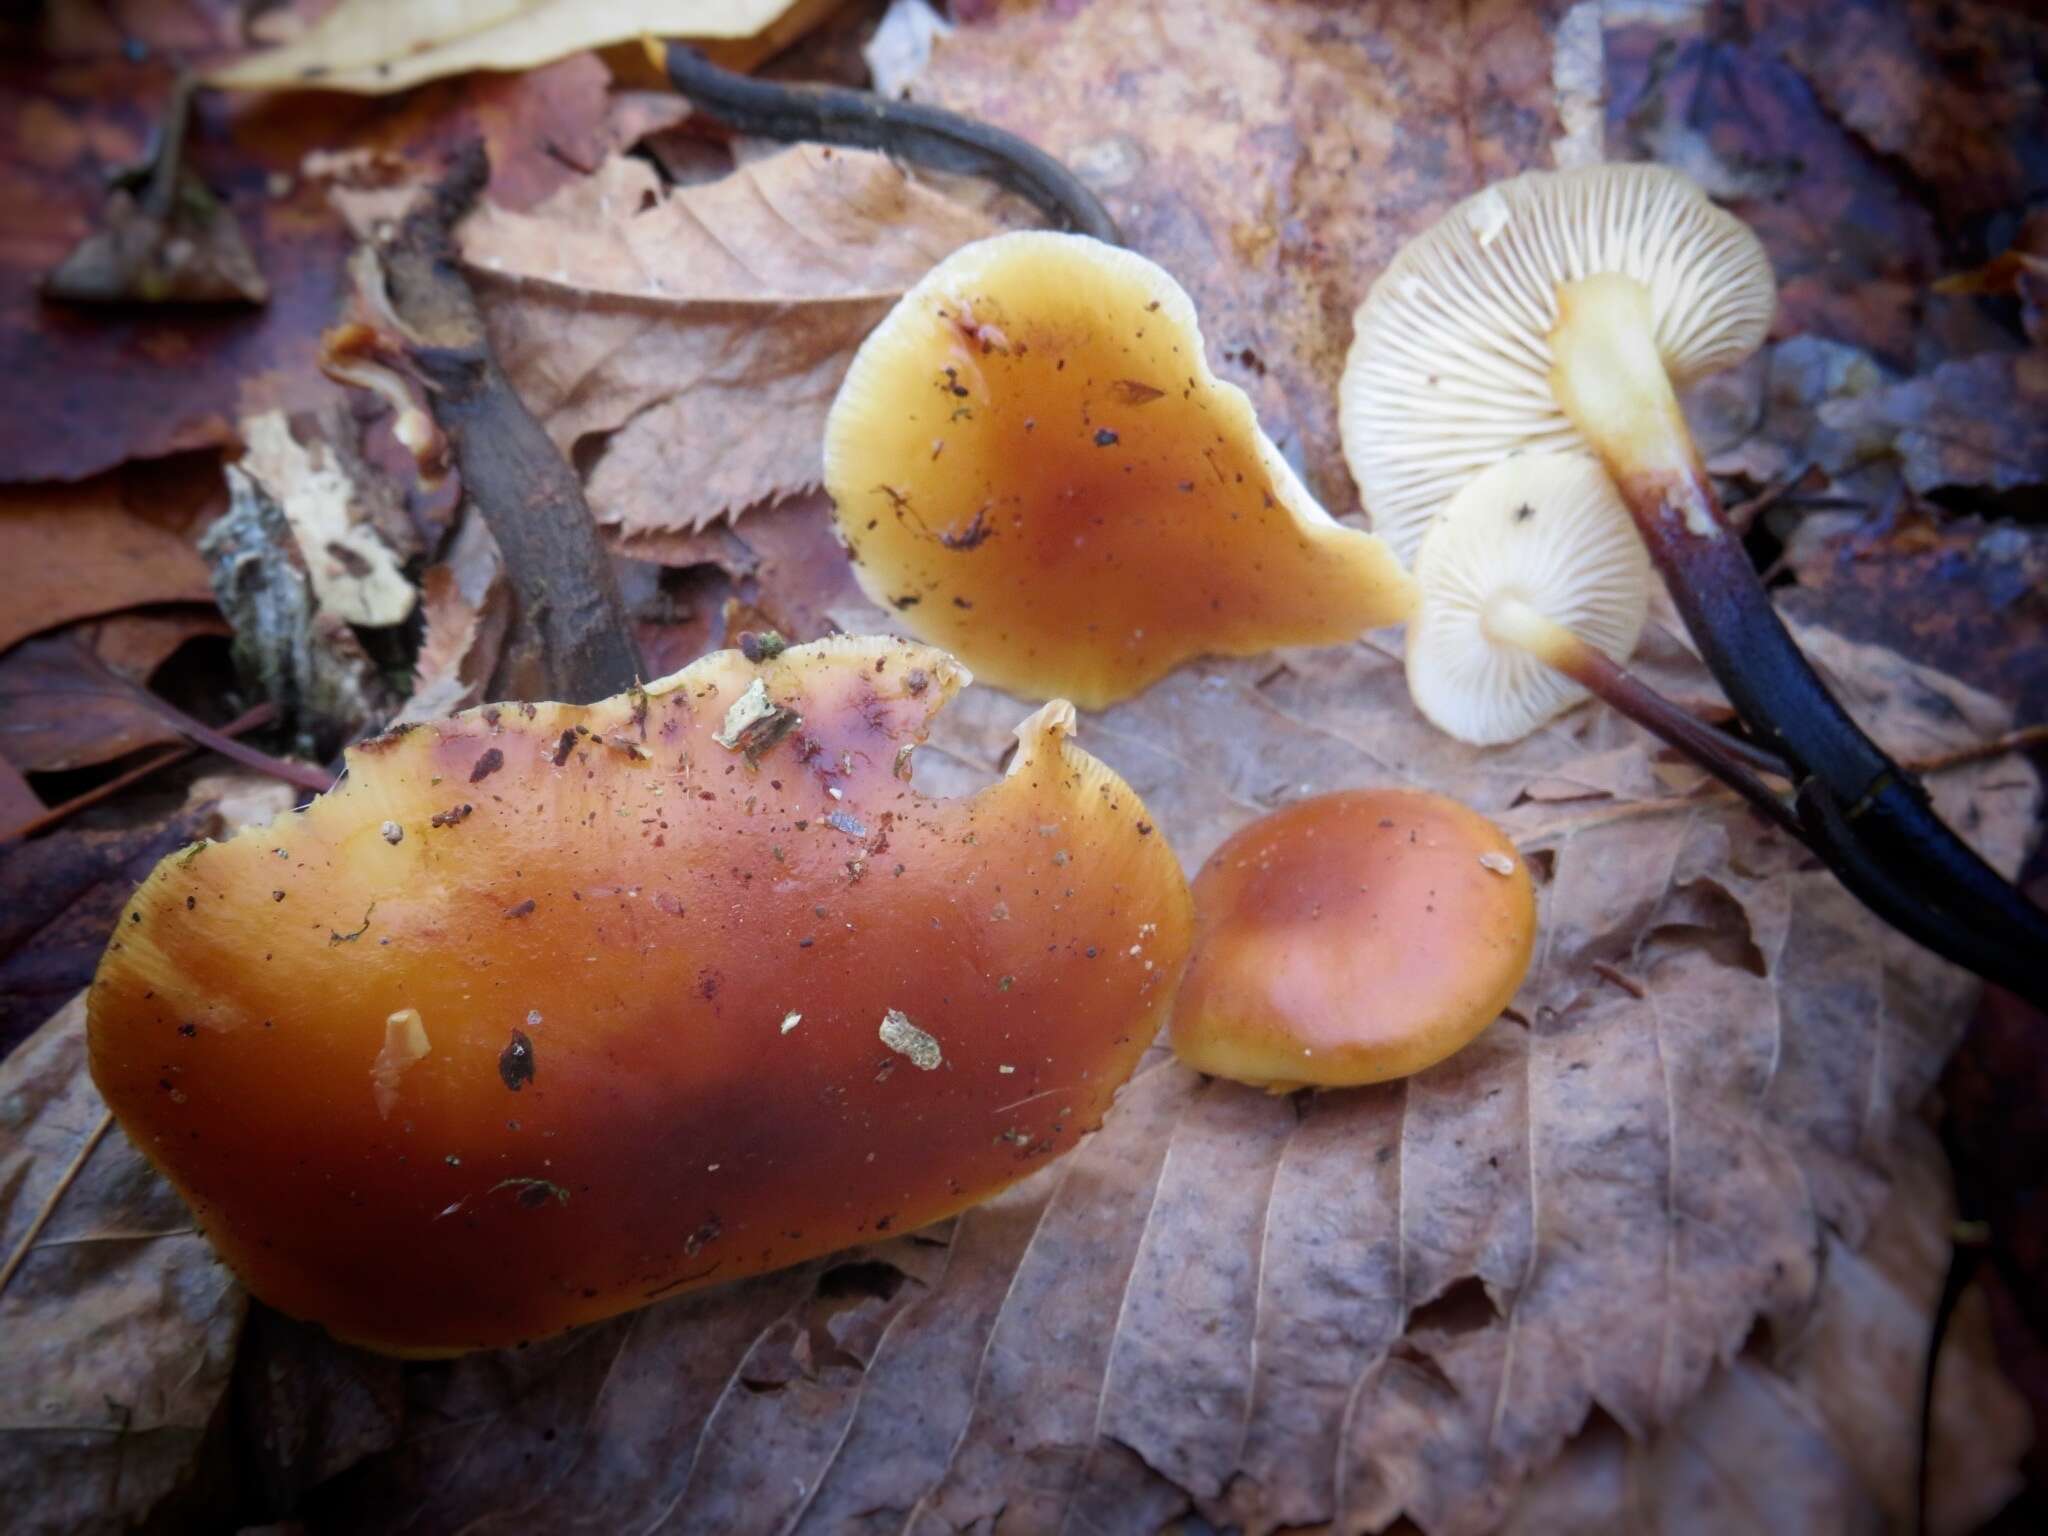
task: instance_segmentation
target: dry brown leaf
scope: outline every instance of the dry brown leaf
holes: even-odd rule
[[[24,772],[55,772],[107,762],[147,746],[182,739],[160,711],[151,708],[139,688],[170,654],[195,635],[219,633],[219,620],[204,610],[182,614],[128,615],[78,624],[23,642],[0,659],[0,754]]]
[[[245,1305],[244,1294],[192,1224],[191,1214],[113,1125],[87,1074],[83,997],[64,1008],[0,1067],[0,1261],[10,1272],[0,1293],[0,1330],[10,1342],[0,1359],[0,1503],[9,1511],[9,1530],[30,1536],[127,1531],[172,1496],[188,1478],[228,1380]]]
[[[20,771],[7,759],[0,757],[0,838],[4,838],[9,830],[40,815],[45,808],[42,802]]]
[[[0,652],[31,634],[71,621],[151,603],[213,601],[206,567],[187,538],[134,515],[123,503],[118,477],[106,476],[78,485],[9,487],[0,491],[0,568],[8,572],[8,600],[0,612]]]
[[[1789,614],[1853,638],[1901,650],[2012,703],[2020,727],[2048,722],[2048,529],[2019,522],[1989,522],[1973,517],[1942,519],[1923,509],[1870,520],[1853,513],[1808,516],[1798,524],[1783,556],[1799,582],[1781,598]]]
[[[1864,1253],[1830,1236],[1812,1314],[1786,1347],[1762,1337],[1715,1377],[1681,1415],[1645,1441],[1632,1440],[1605,1417],[1591,1426],[1527,1489],[1505,1529],[1514,1536],[1721,1536],[1911,1528],[1920,1376],[1950,1246],[1953,1211],[1947,1167],[1930,1131],[1913,1123],[1904,1128],[1895,1186]],[[2032,1438],[2027,1406],[2000,1372],[1982,1292],[1966,1293],[1948,1333],[1936,1380],[1928,1531],[1958,1536],[1977,1529],[2018,1490],[2017,1462]]]
[[[1979,356],[1947,363],[1906,382],[1819,407],[1824,426],[1898,456],[1907,484],[1920,493],[1951,486],[1980,486],[2002,490],[2048,482],[2048,351],[2030,351]]]
[[[254,311],[178,306],[79,309],[38,300],[35,281],[86,236],[99,218],[108,168],[140,158],[168,91],[171,65],[208,50],[194,38],[190,6],[126,6],[113,24],[95,0],[53,0],[45,9],[50,34],[89,28],[89,52],[61,62],[22,48],[0,75],[0,138],[17,151],[0,158],[0,206],[9,210],[0,262],[0,471],[9,480],[68,480],[98,473],[125,460],[234,442],[237,419],[267,409],[301,410],[341,398],[317,368],[320,332],[335,321],[345,295],[343,260],[354,242],[320,186],[299,175],[308,151],[360,148],[431,167],[461,144],[482,137],[493,162],[490,196],[511,206],[528,206],[596,162],[604,152],[607,70],[588,54],[520,75],[475,75],[431,85],[392,102],[327,93],[245,97],[202,93],[191,141],[197,163],[223,195],[270,283],[270,302]]]
[[[512,616],[512,594],[498,546],[479,513],[469,508],[444,561],[425,571],[420,589],[425,625],[411,695],[392,723],[399,724],[443,717],[481,701],[498,664]]]
[[[815,1268],[639,1315],[540,1353],[466,1361],[435,1381],[424,1424],[462,1423],[462,1455],[421,1426],[347,1480],[348,1517],[375,1525],[412,1510],[425,1528],[482,1518],[478,1530],[661,1523],[692,1529],[1148,1530],[1186,1508],[1252,1529],[1329,1520],[1377,1530],[1405,1511],[1433,1534],[1488,1529],[1596,1410],[1640,1437],[1679,1416],[1740,1350],[1761,1315],[1784,1337],[1815,1308],[1825,1253],[1862,1244],[1886,1199],[1895,1127],[1922,1096],[1964,1020],[1972,983],[1884,930],[1796,849],[1715,792],[1672,793],[1646,740],[1602,710],[1582,709],[1520,747],[1480,753],[1436,737],[1406,705],[1399,658],[1362,646],[1194,668],[1088,723],[1089,740],[1144,793],[1190,862],[1265,808],[1311,791],[1392,782],[1450,790],[1502,818],[1545,878],[1541,959],[1512,1012],[1463,1054],[1404,1085],[1283,1099],[1199,1079],[1164,1057],[1143,1068],[1098,1136],[1043,1177],[921,1239],[937,1275],[892,1278],[871,1253],[840,1258],[886,1297],[872,1350],[790,1358],[790,1335],[818,1305]],[[1981,694],[1817,632],[1807,641],[1894,750],[1923,755],[1994,733],[2004,716]],[[2008,868],[2028,837],[2037,784],[2015,758],[1940,775],[1941,807]],[[966,695],[917,766],[923,784],[962,788],[995,772],[1013,702]],[[833,609],[839,623],[870,628],[878,615],[849,600]]]
[[[194,1226],[190,1212],[115,1126],[88,1075],[84,999],[80,993],[0,1064],[0,1337],[0,1499],[10,1534],[61,1536],[127,1532],[154,1514],[164,1528],[186,1528],[177,1516],[229,1383],[246,1305],[245,1294]],[[143,836],[174,844],[288,809],[295,791],[259,776],[230,771],[196,781],[182,812]],[[117,913],[137,865],[155,862],[129,846],[130,873],[104,888]],[[87,928],[88,959],[105,937]],[[17,851],[16,858],[49,846],[51,839]]]
[[[14,1048],[88,982],[127,897],[158,860],[207,830],[203,820],[182,812],[133,827],[113,829],[66,826],[27,841],[0,845],[0,1053]]]
[[[396,528],[411,532],[390,482],[366,466],[355,444],[356,427],[345,406],[307,414],[299,431],[281,410],[246,417],[238,426],[246,448],[239,467],[277,503],[294,534],[320,609],[337,620],[368,627],[386,627],[404,622],[415,606],[418,592],[402,571],[402,552],[388,540]]]
[[[642,37],[747,38],[767,28],[792,5],[792,0],[437,0],[342,0],[308,32],[283,46],[236,61],[207,75],[209,85],[234,89],[308,88],[382,95],[472,70],[522,71],[584,51]]]
[[[487,206],[463,226],[462,239],[498,359],[521,397],[582,472],[595,516],[620,530],[696,529],[726,513],[819,482],[823,419],[853,350],[899,294],[949,251],[991,230],[983,218],[912,182],[882,155],[801,145],[744,166],[718,182],[668,190],[645,161],[620,157],[526,215]]]

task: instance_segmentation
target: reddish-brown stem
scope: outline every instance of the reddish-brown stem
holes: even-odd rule
[[[283,782],[318,793],[324,793],[334,786],[334,776],[315,766],[273,756],[232,738],[220,730],[207,726],[145,689],[137,687],[135,691],[166,723],[191,742]]]
[[[37,815],[0,834],[0,843],[26,840],[113,796],[161,770],[194,755],[198,748],[188,743],[170,748],[153,756],[93,788]],[[232,737],[270,723],[276,716],[276,706],[265,702],[256,706],[219,730],[222,735]]]
[[[1573,679],[1619,712],[1683,753],[1741,796],[1767,818],[1803,842],[1805,831],[1787,799],[1762,781],[1759,772],[1788,778],[1784,763],[1775,756],[1694,717],[1584,640],[1560,630],[1566,641],[1544,647],[1542,660]]]
[[[2038,961],[2048,947],[2048,915],[2021,895],[1936,816],[1924,788],[1868,737],[1837,701],[1786,629],[1737,534],[1730,528],[1698,456],[1655,345],[1648,289],[1616,274],[1601,274],[1559,287],[1551,382],[1559,403],[1607,467],[1705,660],[1743,721],[1794,770],[1796,803],[1809,842],[1849,888],[1896,927],[1941,954],[2048,1007],[2048,974]]]

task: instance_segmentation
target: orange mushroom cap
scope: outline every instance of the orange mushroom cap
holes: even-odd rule
[[[723,651],[647,688],[593,705],[495,705],[355,747],[345,782],[302,812],[169,857],[138,890],[101,964],[88,1007],[93,1076],[132,1138],[191,1202],[219,1251],[261,1298],[360,1344],[421,1355],[509,1344],[941,1218],[1026,1175],[1096,1125],[1161,1022],[1188,947],[1192,912],[1178,863],[1132,790],[1070,742],[1072,707],[1055,702],[1025,721],[1008,775],[971,797],[934,801],[909,785],[909,752],[968,675],[942,652],[875,637],[801,645],[757,664]]]
[[[1281,1091],[1305,1085],[1350,1086],[1408,1076],[1456,1052],[1496,1018],[1517,990],[1530,962],[1535,928],[1534,896],[1524,862],[1497,826],[1457,801],[1418,791],[1365,789],[1304,800],[1246,826],[1217,848],[1195,880],[1196,946],[1173,1012],[1172,1046],[1185,1061],[1203,1072]]]
[[[916,634],[959,655],[989,682],[1032,697],[1066,696],[1091,709],[1134,694],[1194,655],[1255,655],[1281,645],[1350,643],[1365,629],[1406,618],[1414,593],[1393,553],[1376,538],[1332,521],[1262,432],[1243,392],[1211,375],[1191,299],[1164,270],[1134,253],[1081,236],[1023,231],[962,246],[909,292],[860,349],[827,418],[824,479],[862,588]]]

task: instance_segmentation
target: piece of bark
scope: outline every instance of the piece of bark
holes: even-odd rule
[[[408,216],[380,252],[395,316],[411,331],[413,363],[431,386],[431,408],[451,443],[467,495],[483,514],[503,551],[518,601],[511,649],[536,652],[548,696],[581,703],[624,690],[639,679],[641,668],[608,558],[600,544],[576,474],[514,392],[491,354],[477,307],[451,252],[450,231],[483,187],[489,169],[480,144],[460,154],[430,199]]]

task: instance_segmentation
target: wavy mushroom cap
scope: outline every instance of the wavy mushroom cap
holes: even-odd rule
[[[99,968],[88,1010],[93,1076],[131,1137],[192,1204],[217,1248],[259,1297],[359,1344],[420,1355],[510,1344],[941,1218],[1028,1174],[1097,1124],[1162,1020],[1190,940],[1190,902],[1177,860],[1128,786],[1070,742],[1072,707],[1055,702],[1024,721],[1008,775],[970,798],[934,801],[909,785],[910,751],[967,673],[939,651],[892,639],[844,639],[793,648],[758,665],[724,651],[644,689],[593,705],[495,705],[357,746],[343,784],[299,813],[166,858],[135,895]]]
[[[1430,521],[1459,486],[1479,470],[1516,452],[1585,446],[1552,392],[1550,333],[1558,318],[1558,285],[1601,273],[1631,277],[1649,290],[1659,352],[1674,385],[1735,365],[1763,343],[1775,308],[1776,285],[1758,237],[1680,173],[1655,164],[1617,164],[1521,175],[1468,198],[1400,251],[1354,315],[1354,338],[1340,386],[1340,425],[1345,454],[1374,527],[1404,560],[1412,560]]]
[[[1030,697],[1065,696],[1091,708],[1134,694],[1197,654],[1257,654],[1281,645],[1349,642],[1365,629],[1404,618],[1411,595],[1401,568],[1379,540],[1330,520],[1260,429],[1245,394],[1210,373],[1191,299],[1164,270],[1135,254],[1082,236],[1023,231],[960,248],[906,295],[860,349],[829,415],[823,463],[840,530],[864,590],[918,636],[956,652],[985,679]]]
[[[1581,454],[1523,454],[1483,471],[1454,496],[1429,528],[1416,558],[1415,573],[1423,598],[1407,632],[1406,668],[1412,697],[1425,717],[1446,733],[1469,744],[1492,745],[1517,740],[1587,697],[1586,689],[1488,621],[1500,602],[1522,603],[1620,663],[1632,654],[1645,622],[1653,578],[1646,552],[1629,513],[1600,464]]]
[[[1354,1086],[1407,1076],[1450,1056],[1483,1030],[1511,1000],[1529,966],[1535,927],[1534,895],[1524,862],[1497,826],[1455,800],[1416,790],[1364,790],[1321,795],[1244,826],[1216,850],[1195,879],[1195,950],[1174,1007],[1171,1038],[1176,1054],[1198,1070],[1279,1092],[1301,1086]]]

